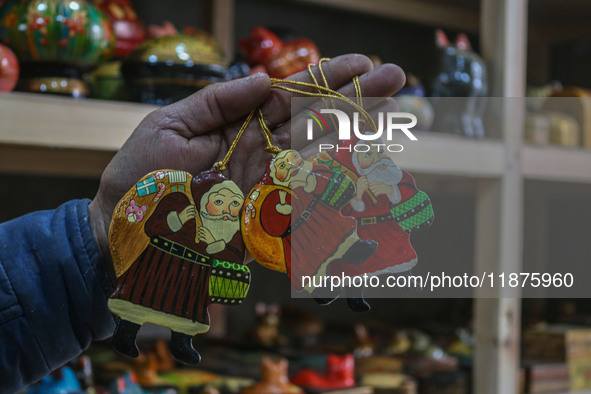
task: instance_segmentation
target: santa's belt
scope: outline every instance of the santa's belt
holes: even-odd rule
[[[369,217],[367,217],[357,218],[358,223],[361,225],[369,225],[381,223],[393,220],[395,220],[395,219],[391,213],[380,215]]]
[[[163,251],[168,254],[202,265],[211,266],[211,259],[210,257],[197,252],[180,244],[159,236],[155,236],[150,239],[150,244],[158,249]]]
[[[319,196],[315,196],[312,200],[308,207],[303,211],[301,215],[286,231],[281,237],[286,237],[302,225],[309,218],[315,207],[320,200]]]

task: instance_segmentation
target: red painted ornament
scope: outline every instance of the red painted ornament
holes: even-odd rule
[[[360,240],[356,232],[357,224],[355,219],[341,215],[339,211],[355,194],[354,184],[344,175],[335,175],[327,166],[304,161],[296,150],[286,150],[277,154],[271,161],[261,181],[254,187],[246,198],[242,226],[243,235],[249,251],[257,262],[269,268],[287,273],[290,277],[292,285],[296,290],[306,290],[320,303],[327,304],[333,301],[341,292],[328,294],[328,289],[316,287],[305,281],[305,277],[321,278],[332,273],[332,264],[343,261],[353,265],[361,264],[375,251],[377,244],[371,240]]]
[[[355,266],[343,262],[341,269],[347,274],[353,276],[366,275],[398,274],[410,271],[418,263],[417,255],[410,241],[410,234],[431,224],[434,218],[431,202],[427,194],[417,188],[415,181],[411,174],[399,168],[389,156],[379,151],[378,145],[373,145],[369,151],[357,151],[350,148],[360,141],[356,139],[340,143],[338,151],[328,153],[324,152],[315,158],[315,162],[327,166],[336,173],[345,173],[355,184],[357,195],[340,211],[345,215],[355,218],[358,223],[358,233],[361,239],[370,239],[379,243],[376,252],[361,265]],[[338,270],[334,274],[341,274]]]
[[[342,356],[336,355],[327,355],[327,363],[326,372],[321,374],[313,370],[303,370],[292,377],[291,382],[299,386],[308,389],[343,389],[355,386],[354,359],[353,354],[347,354]]]
[[[16,56],[11,49],[4,45],[0,44],[0,92],[8,92],[12,91],[15,87],[18,81],[19,73],[19,64]]]
[[[130,0],[95,0],[94,4],[100,8],[107,16],[112,23],[116,39],[115,51],[114,56],[118,58],[124,58],[139,44],[145,40],[146,36],[146,30],[138,18],[134,10]]]
[[[277,35],[262,27],[258,26],[253,28],[252,32],[250,37],[240,40],[239,45],[243,54],[252,67],[263,66],[268,74],[272,77],[281,78],[285,78],[295,73],[306,69],[309,64],[314,64],[318,63],[320,56],[319,50],[313,42],[305,38],[298,38],[282,42]]]

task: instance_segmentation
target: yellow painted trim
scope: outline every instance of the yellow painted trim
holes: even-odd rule
[[[131,302],[119,299],[108,299],[108,306],[111,311],[124,319],[136,324],[141,325],[145,323],[150,323],[169,328],[173,331],[189,335],[194,335],[204,333],[209,330],[209,325],[194,321],[171,314],[155,310],[150,308],[135,304]]]

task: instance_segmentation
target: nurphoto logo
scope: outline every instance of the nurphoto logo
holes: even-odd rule
[[[307,121],[307,139],[311,141],[314,139],[314,121],[322,131],[328,131],[328,124],[322,114],[332,114],[336,117],[338,124],[338,140],[351,140],[352,133],[362,141],[376,141],[373,143],[360,143],[343,147],[337,145],[326,143],[319,144],[319,152],[323,151],[344,149],[357,152],[367,152],[373,147],[377,147],[378,151],[400,152],[405,148],[400,144],[392,143],[394,131],[401,131],[412,141],[418,141],[410,129],[417,125],[417,119],[414,114],[403,112],[396,112],[378,113],[378,121],[376,132],[368,132],[360,129],[358,112],[353,112],[353,122],[346,112],[336,109],[320,109],[320,113],[307,107],[306,115],[311,116]],[[385,133],[387,143],[382,143],[382,137]]]

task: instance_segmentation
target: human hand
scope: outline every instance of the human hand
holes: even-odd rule
[[[291,146],[290,119],[292,93],[276,89],[271,90],[268,75],[256,74],[247,78],[211,85],[176,103],[157,109],[144,119],[109,164],[102,175],[99,190],[89,207],[91,225],[103,258],[111,260],[108,243],[108,230],[112,214],[117,203],[130,188],[143,176],[152,171],[164,168],[183,170],[195,175],[210,168],[216,162],[223,158],[241,126],[246,115],[254,108],[261,107],[267,125],[273,132],[274,144],[284,149]],[[404,72],[397,66],[388,63],[374,70],[372,62],[367,57],[360,55],[344,55],[323,63],[323,69],[330,87],[347,96],[355,96],[355,89],[351,79],[358,75],[363,94],[368,97],[390,97],[405,84]],[[226,175],[246,192],[260,179],[271,157],[264,149],[264,140],[258,124],[254,120],[242,137],[228,165]],[[311,82],[308,72],[304,71],[290,77],[290,80]]]
[[[179,220],[180,218],[182,224],[184,224],[189,220],[195,218],[196,214],[196,209],[195,205],[189,205],[183,209],[179,214]]]

